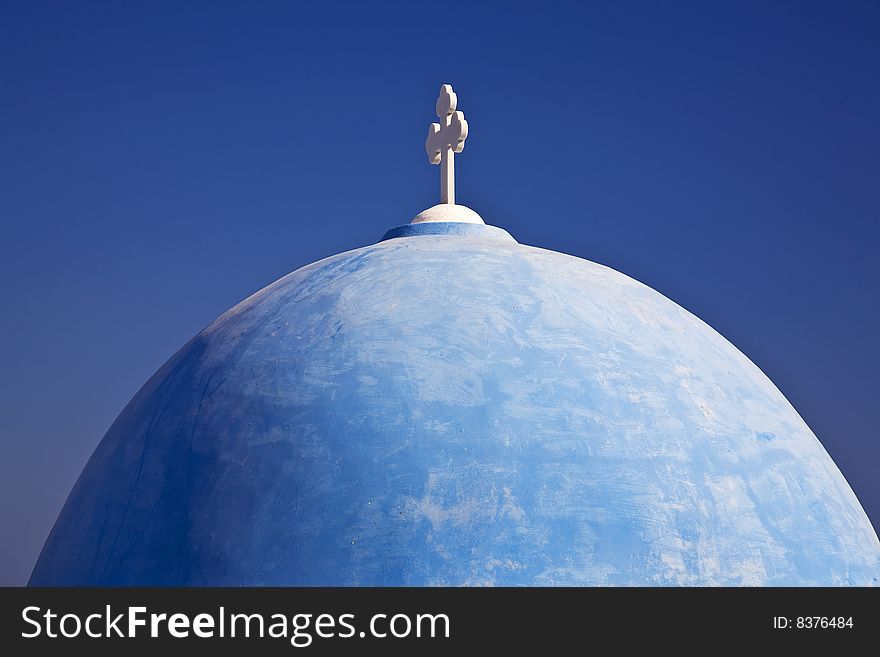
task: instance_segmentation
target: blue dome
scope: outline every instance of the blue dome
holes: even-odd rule
[[[232,308],[183,347],[140,390],[105,435],[69,496],[31,576],[31,585],[865,585],[878,584],[880,542],[846,480],[796,411],[753,363],[710,327],[657,292],[609,268],[556,252],[520,245],[503,230],[487,226],[443,223],[409,225],[390,231],[383,241],[302,267]]]

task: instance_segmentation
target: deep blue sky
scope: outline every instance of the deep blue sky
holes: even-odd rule
[[[611,266],[649,284],[708,322],[741,349],[776,383],[826,446],[878,528],[880,507],[877,374],[880,370],[880,4],[875,2],[589,3],[396,3],[40,2],[0,3],[0,532],[0,584],[23,584],[76,477],[111,422],[144,381],[185,341],[231,305],[280,276],[316,259],[370,243],[437,200],[438,170],[428,165],[422,146],[440,83],[453,82],[472,131],[457,161],[458,199],[525,243],[563,251]]]

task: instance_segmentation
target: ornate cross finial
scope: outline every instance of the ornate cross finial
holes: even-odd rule
[[[432,123],[429,127],[428,136],[426,142],[426,149],[430,164],[440,164],[441,170],[441,203],[455,204],[454,171],[454,153],[462,152],[465,140],[468,134],[468,125],[462,111],[456,111],[457,97],[450,84],[443,84],[436,105],[436,113],[440,119],[440,123]]]

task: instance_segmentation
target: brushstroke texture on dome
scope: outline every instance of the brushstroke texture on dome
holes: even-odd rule
[[[33,572],[31,585],[877,585],[880,548],[875,532],[846,481],[804,421],[757,367],[710,327],[657,292],[614,270],[575,257],[518,244],[497,228],[475,225],[448,235],[435,224],[421,233],[412,226],[378,243],[322,260],[292,273],[237,305],[195,337],[149,380],[111,427],[73,489]]]

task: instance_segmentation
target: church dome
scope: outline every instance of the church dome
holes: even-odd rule
[[[716,331],[651,288],[607,267],[571,256],[519,244],[506,231],[478,223],[426,221],[391,230],[381,242],[322,260],[293,272],[229,310],[177,352],[141,389],[111,427],[80,476],[36,564],[31,585],[877,585],[880,543],[848,483],[803,420],[762,372]]]
[[[440,165],[440,202],[370,245],[300,268],[232,308],[185,345],[142,388],[118,417],[85,467],[44,546],[29,583],[44,585],[876,585],[880,576],[880,542],[850,487],[803,420],[761,371],[713,329],[651,288],[606,267],[567,255],[523,245],[455,200],[454,155],[461,152],[470,129],[451,85],[442,84],[424,147],[430,163]]]

